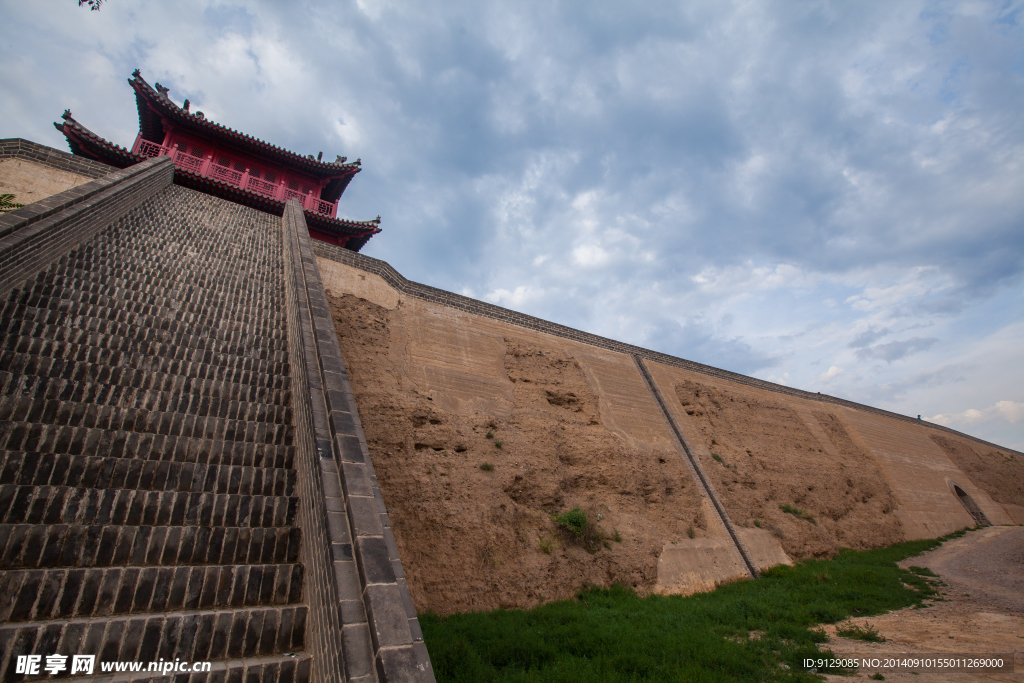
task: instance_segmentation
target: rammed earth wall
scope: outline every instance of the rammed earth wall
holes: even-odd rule
[[[716,368],[578,330],[457,294],[408,280],[399,273],[387,262],[321,242],[313,242],[317,255],[379,276],[395,289],[409,296],[462,311],[502,321],[517,326],[629,355],[635,355],[648,360],[780,394],[847,407],[957,435],[990,447],[1006,451],[1010,449],[962,433],[944,426],[836,397],[801,390]]]

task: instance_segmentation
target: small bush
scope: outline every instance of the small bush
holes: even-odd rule
[[[0,194],[0,213],[4,213],[10,211],[23,207],[25,205],[14,202],[14,194]]]
[[[600,548],[603,539],[602,535],[590,521],[586,513],[577,507],[554,518],[559,528],[573,540],[581,545],[590,552],[594,552]]]
[[[492,471],[494,470],[494,466],[490,463],[485,461],[479,466],[481,470],[488,472]]]
[[[690,539],[694,539],[696,535],[694,527],[692,525],[688,527],[687,534]]]
[[[622,539],[620,534],[617,529],[614,531],[613,540],[616,542],[621,543]]]
[[[885,677],[880,673],[876,673],[869,678],[872,680],[884,681]]]
[[[549,537],[541,537],[539,544],[541,551],[546,554],[550,555],[555,547],[555,542],[553,538]]]
[[[836,631],[837,635],[846,638],[871,642],[886,642],[885,638],[879,634],[874,626],[867,624],[863,628],[857,625],[849,624],[850,625],[838,627]]]
[[[753,523],[754,523],[754,526],[758,528],[762,528],[762,525],[760,521],[761,520],[755,519]]]
[[[590,523],[586,514],[578,506],[556,517],[556,522],[561,526],[565,528],[575,535],[580,536],[585,532]]]
[[[724,462],[722,458],[717,454],[716,453],[712,453],[712,457],[717,461],[720,463],[724,464]]]
[[[489,430],[486,435],[487,440],[488,439],[492,439],[494,438],[494,434],[493,431]]]
[[[497,440],[494,443],[495,447],[499,449],[501,449],[503,445],[503,441]]]

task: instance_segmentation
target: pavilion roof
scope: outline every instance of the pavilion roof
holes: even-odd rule
[[[64,134],[73,153],[78,156],[94,159],[118,168],[124,168],[142,162],[145,158],[102,138],[75,120],[68,109],[62,116],[64,123],[54,123],[55,127]],[[246,190],[213,178],[194,173],[175,166],[174,180],[176,184],[210,194],[277,215],[283,215],[285,202]],[[372,235],[380,232],[380,217],[366,221],[348,220],[304,210],[306,221],[311,228],[334,235],[350,237],[347,248],[358,251]]]
[[[344,162],[340,156],[336,162],[320,162],[311,156],[303,156],[207,119],[198,112],[191,112],[175,104],[167,95],[168,90],[157,83],[155,88],[146,82],[137,68],[128,82],[135,91],[139,117],[141,136],[145,139],[159,144],[165,139],[165,124],[220,141],[239,150],[280,164],[319,179],[330,179],[323,191],[322,198],[333,203],[338,200],[355,174],[361,171],[361,159],[354,162]]]

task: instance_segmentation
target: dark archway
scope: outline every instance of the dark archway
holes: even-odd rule
[[[972,497],[954,482],[950,482],[951,489],[958,499],[974,520],[977,526],[991,526],[991,523]]]

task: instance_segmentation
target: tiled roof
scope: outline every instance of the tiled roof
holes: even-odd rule
[[[95,159],[120,168],[125,168],[145,160],[143,157],[104,139],[76,121],[69,110],[65,110],[62,116],[64,124],[54,122],[55,128],[64,134],[73,153],[79,156]]]
[[[75,120],[67,109],[63,114],[64,124],[54,123],[55,127],[64,134],[73,153],[77,155],[98,160],[119,168],[125,168],[144,161],[143,157],[102,138]],[[231,185],[222,181],[176,167],[174,180],[176,184],[220,197],[276,215],[283,215],[284,202]],[[371,236],[381,231],[379,217],[365,221],[343,219],[307,211],[303,211],[309,226],[331,234],[361,237],[358,246],[362,246]]]
[[[156,120],[143,119],[158,114],[168,117],[176,124],[184,128],[203,132],[264,157],[271,157],[298,170],[320,178],[359,173],[361,161],[337,163],[323,162],[290,151],[199,116],[178,106],[169,99],[165,88],[155,89],[146,82],[137,69],[129,83],[136,92],[139,103],[140,128],[144,133],[148,127],[163,129],[162,124]],[[153,106],[152,111],[143,106],[143,101]],[[157,142],[163,141],[150,138]]]

